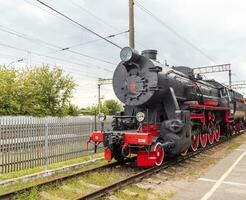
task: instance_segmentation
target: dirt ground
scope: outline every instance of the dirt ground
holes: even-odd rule
[[[180,164],[177,166],[169,168],[159,173],[154,175],[147,179],[142,180],[141,182],[124,188],[114,193],[106,198],[111,200],[124,199],[137,199],[144,200],[150,199],[152,200],[157,199],[168,200],[173,198],[177,194],[187,187],[190,184],[211,168],[213,166],[220,160],[226,156],[231,152],[242,144],[246,142],[246,134],[237,137],[212,149],[205,152],[192,159]]]

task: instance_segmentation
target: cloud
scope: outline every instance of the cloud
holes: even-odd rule
[[[246,25],[243,21],[246,17],[246,2],[242,0],[208,0],[204,1],[190,0],[151,0],[147,1],[137,0],[143,5],[151,11],[185,38],[190,41],[211,57],[215,59],[217,64],[227,63],[231,63],[235,80],[244,80],[246,76],[246,54],[246,37],[245,33],[246,29]],[[61,18],[53,15],[28,3],[36,4],[29,0],[25,1],[13,0],[10,1],[0,0],[0,11],[1,13],[0,24],[18,31],[41,39],[53,44],[63,47],[67,47],[93,40],[97,37]],[[101,68],[106,68],[113,72],[116,66],[67,52],[57,52],[57,48],[48,48],[41,44],[36,42],[31,42],[8,34],[0,31],[1,41],[10,45],[58,58],[58,60],[31,54],[32,64],[47,63],[54,65],[61,65],[67,73],[71,73],[79,84],[74,94],[73,102],[82,106],[86,106],[97,102],[97,77],[108,78],[112,77],[112,72],[107,72]],[[162,63],[166,58],[170,65],[179,65],[195,67],[200,66],[210,65],[212,62],[177,37],[136,6],[135,7],[136,46],[139,51],[149,48],[158,50],[158,58]],[[54,1],[43,0],[46,2],[79,22],[104,36],[117,33],[118,32],[128,30],[128,1],[117,0],[111,1],[106,0],[94,1],[76,0],[68,1],[66,0]],[[77,52],[94,56],[117,64],[119,61],[119,49],[101,40],[96,42],[74,48],[72,49]],[[28,53],[15,50],[0,46],[0,59],[1,63],[9,63],[16,59],[21,57],[28,58]],[[116,43],[122,46],[128,46],[128,34],[111,39]],[[101,93],[107,98],[116,98],[110,86],[104,86]],[[207,78],[215,78],[222,82],[227,82],[228,78],[226,72],[214,75],[208,75]],[[1,56],[3,53],[14,56],[13,58]],[[15,66],[21,65],[19,62]],[[22,65],[27,63],[23,61]]]

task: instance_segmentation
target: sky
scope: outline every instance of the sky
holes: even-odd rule
[[[137,0],[135,7],[135,25],[136,49],[140,52],[145,49],[158,49],[158,60],[163,63],[166,59],[170,66],[182,66],[197,67],[218,64],[230,63],[232,67],[232,81],[246,81],[246,25],[244,21],[246,17],[246,1],[242,0],[166,0]],[[97,103],[97,78],[112,78],[113,72],[120,60],[119,55],[120,49],[103,40],[67,20],[33,0],[0,0],[0,11],[1,15],[0,22],[0,63],[11,67],[36,66],[47,64],[52,67],[60,66],[73,77],[77,85],[72,102],[81,107],[89,106]],[[128,0],[116,0],[112,1],[106,0],[42,0],[47,4],[101,35],[107,36],[123,32],[128,30]],[[128,46],[128,33],[109,38],[111,41],[122,47]],[[110,85],[104,85],[102,89],[102,95],[104,99],[116,98]],[[224,72],[205,76],[209,78],[213,78],[221,82],[228,82],[228,73]],[[165,25],[161,24],[140,9],[139,4],[143,6],[164,22]],[[70,47],[70,51],[60,49]],[[245,94],[246,90],[239,90]]]

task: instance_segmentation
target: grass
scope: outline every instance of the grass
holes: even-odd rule
[[[2,181],[19,177],[36,173],[44,171],[44,166],[39,166],[41,167],[30,168],[23,170],[18,171],[5,174],[0,174],[0,181]],[[86,155],[86,156],[61,162],[50,164],[49,167],[50,170],[53,169],[59,168],[65,166],[81,163],[86,161],[90,160],[90,156]],[[103,153],[98,153],[93,155],[93,159],[98,158],[103,156]]]
[[[93,168],[101,166],[107,164],[107,161],[101,160],[91,165],[80,167],[82,168],[75,169],[72,171],[66,171],[56,174],[42,178],[39,178],[35,180],[31,180],[24,183],[26,184],[20,183],[22,182],[14,184],[4,187],[0,187],[0,194],[3,194],[12,191],[20,189],[24,187],[27,187],[35,185],[46,181],[49,180],[63,176],[67,174],[71,174],[72,173],[84,171],[89,169],[93,169]],[[29,196],[30,192],[29,192],[25,194],[27,198]]]
[[[117,181],[123,177],[124,177],[124,172],[120,172],[116,170],[112,170],[114,171],[105,171],[105,173],[96,173],[90,174],[86,176],[74,178],[64,182],[53,185],[43,187],[39,192],[43,191],[49,194],[52,198],[57,199],[74,199],[80,195],[84,195],[95,190],[90,184],[98,186],[105,186]],[[19,196],[20,196],[25,199],[41,200],[43,197],[39,195],[33,195],[37,193],[33,192],[29,192],[18,196],[18,200],[19,200]]]
[[[94,173],[90,175],[84,176],[82,180],[88,183],[101,186],[105,186],[117,181],[121,179],[124,172],[122,174],[116,171],[107,171],[109,172],[98,173]]]
[[[148,195],[150,194],[150,191],[145,189],[142,189],[135,185],[131,185],[129,186],[128,186],[116,192],[115,195],[116,197],[122,200],[137,200],[135,199],[142,200],[147,200],[149,199]],[[133,192],[137,194],[137,196],[129,195],[125,192],[122,191],[127,190]]]
[[[139,188],[139,187],[135,185],[131,185],[126,187],[125,187],[120,190],[118,190],[115,194],[115,196],[121,200],[148,200],[152,198],[159,200],[168,200],[172,198],[172,197],[176,195],[176,192],[171,191],[166,193],[159,193],[157,194],[150,190]],[[126,193],[128,192],[124,192],[124,190],[129,191],[136,194],[137,195],[132,195]]]
[[[38,190],[35,188],[30,191],[28,192],[25,192],[21,194],[16,198],[14,199],[19,200],[36,200],[40,199],[40,196]]]

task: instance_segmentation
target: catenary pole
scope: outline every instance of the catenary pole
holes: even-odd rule
[[[134,22],[134,0],[129,0],[129,46],[134,49],[135,49],[135,37]]]

